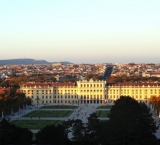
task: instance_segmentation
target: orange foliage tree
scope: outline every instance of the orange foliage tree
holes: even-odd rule
[[[154,112],[155,110],[158,116],[160,112],[160,96],[151,96],[149,100],[150,105],[152,105],[152,107],[154,110]]]

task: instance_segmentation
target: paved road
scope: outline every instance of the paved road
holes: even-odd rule
[[[108,79],[110,76],[112,72],[113,68],[112,66],[107,66],[107,67],[104,73],[104,79],[107,80],[108,80]]]

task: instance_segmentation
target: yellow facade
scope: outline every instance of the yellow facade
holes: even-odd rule
[[[143,84],[143,83],[139,85],[135,83],[136,84],[126,84],[120,83],[122,84],[117,84],[109,86],[106,86],[106,82],[104,81],[95,81],[91,80],[89,81],[77,81],[76,85],[64,85],[63,87],[63,83],[61,86],[45,83],[41,84],[35,83],[28,84],[21,87],[21,89],[26,95],[26,96],[31,98],[33,102],[33,103],[44,104],[57,103],[64,104],[68,103],[73,104],[71,103],[82,104],[98,104],[105,103],[108,101],[112,101],[117,99],[121,96],[130,96],[135,99],[139,101],[146,101],[152,96],[159,96],[160,94],[160,86],[157,84],[153,83]]]
[[[143,85],[141,86],[109,86],[106,88],[108,93],[107,92],[108,96],[108,99],[112,100],[116,100],[117,99],[121,96],[129,96],[139,101],[142,101],[147,100],[152,96],[159,96],[160,94],[160,86],[156,85],[152,86],[148,85],[148,86]]]

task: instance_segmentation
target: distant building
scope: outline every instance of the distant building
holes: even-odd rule
[[[121,96],[129,96],[137,100],[138,101],[147,101],[152,96],[159,96],[160,94],[160,85],[157,83],[119,83],[112,85],[107,85],[106,87],[106,82],[104,81],[93,81],[92,79],[89,81],[77,81],[76,84],[72,83],[26,83],[25,85],[21,86],[20,90],[26,94],[26,96],[31,98],[33,102],[34,103],[38,103],[42,104],[47,103],[59,103],[64,104],[64,103],[91,104],[100,104],[105,103],[108,101],[112,101],[117,99]]]
[[[54,66],[61,66],[63,64],[59,62],[51,64]]]

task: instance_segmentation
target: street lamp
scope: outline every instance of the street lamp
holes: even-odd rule
[[[38,108],[38,101],[41,100],[37,97],[35,100],[37,101],[37,110]]]

